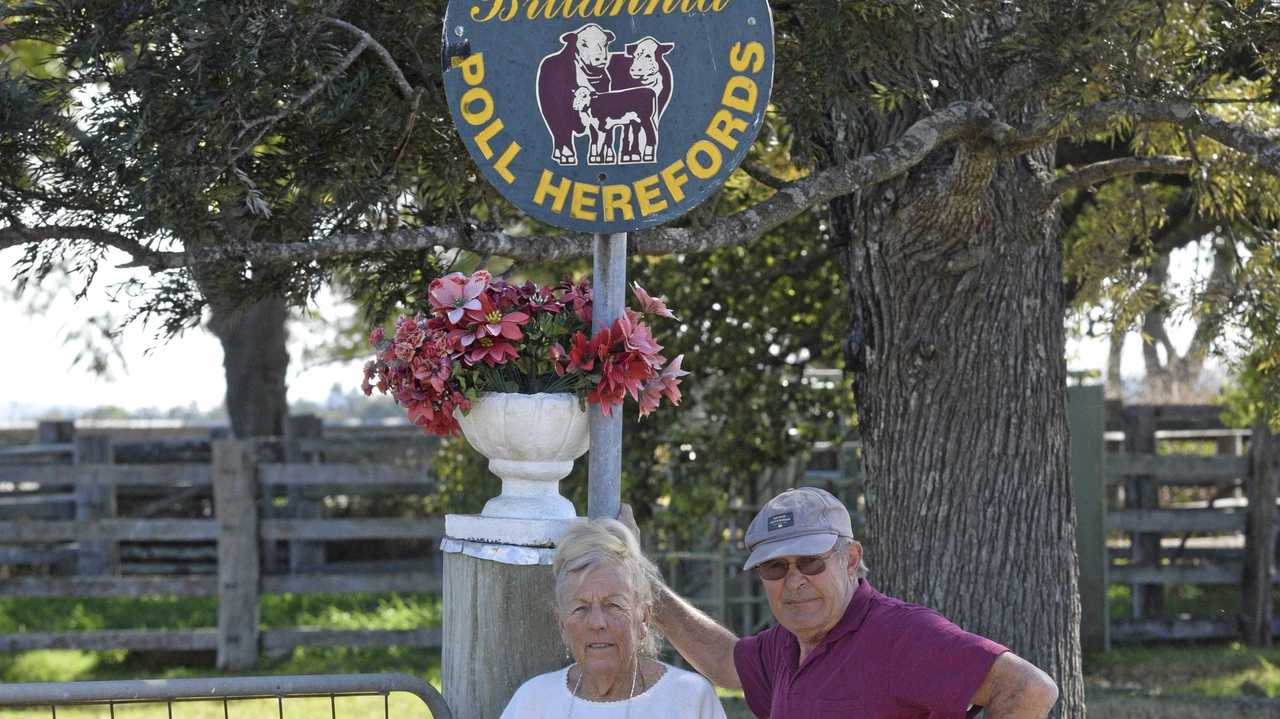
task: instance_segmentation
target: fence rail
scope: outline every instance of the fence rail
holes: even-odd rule
[[[157,459],[204,457],[208,463],[112,464],[117,452],[106,437],[77,437],[68,422],[40,428],[40,436],[71,440],[0,450],[0,559],[0,567],[72,562],[73,576],[0,576],[0,595],[14,597],[138,597],[154,595],[219,598],[219,626],[182,630],[116,630],[85,632],[34,632],[0,635],[0,652],[42,648],[218,650],[220,668],[241,670],[253,665],[260,652],[280,652],[296,646],[439,646],[439,630],[384,631],[277,628],[262,630],[256,625],[261,594],[384,592],[440,592],[441,579],[432,562],[326,562],[322,543],[411,540],[438,543],[445,529],[440,517],[326,518],[318,505],[323,496],[355,497],[430,491],[433,485],[425,468],[340,462],[320,464],[318,455],[300,450],[300,435],[276,450],[259,441],[215,440],[203,443],[186,438],[171,444],[176,454],[131,444],[128,455]],[[274,573],[258,562],[282,543],[310,554],[309,563],[290,563],[288,573]],[[191,501],[202,502],[205,518],[155,516]],[[293,516],[277,516],[280,498]],[[299,425],[319,430],[316,421],[304,421]],[[333,449],[328,443],[310,442],[315,448]],[[150,574],[121,574],[125,568]],[[129,516],[120,516],[127,499]],[[283,454],[285,462],[266,458]],[[99,561],[85,562],[87,552]]]
[[[1106,580],[1083,596],[1081,601],[1106,617],[1106,583],[1129,585],[1133,602],[1129,618],[1110,621],[1110,641],[1133,641],[1243,637],[1258,643],[1267,643],[1280,626],[1272,617],[1272,587],[1277,583],[1274,562],[1277,467],[1275,438],[1261,425],[1251,431],[1221,427],[1219,407],[1193,406],[1112,405],[1107,415],[1106,452],[1101,474],[1102,492],[1095,500],[1104,504],[1103,526],[1112,537],[1102,553]],[[1166,616],[1165,593],[1177,585],[1238,586],[1241,590],[1243,611],[1235,618]],[[1217,451],[1211,455],[1187,453],[1187,449]],[[1119,532],[1128,535],[1123,546],[1115,541]]]

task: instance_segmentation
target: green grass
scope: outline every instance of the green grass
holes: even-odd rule
[[[125,600],[113,599],[0,599],[0,633],[118,629],[189,629],[216,626],[216,602],[207,598],[146,598]],[[262,598],[260,626],[265,629],[303,626],[333,629],[408,629],[439,626],[443,615],[439,596],[432,594],[347,594],[339,595],[271,595]],[[0,655],[0,681],[10,682],[206,676],[215,674],[211,653],[49,650]],[[401,672],[421,676],[439,686],[439,650],[396,647],[377,648],[301,647],[284,657],[264,660],[254,674],[374,672]]]
[[[1240,587],[1233,585],[1171,585],[1166,588],[1165,599],[1165,615],[1170,616],[1188,616],[1193,618],[1232,619],[1240,612]],[[1112,620],[1125,619],[1132,617],[1132,603],[1130,586],[1125,584],[1110,584],[1108,591],[1108,613]]]
[[[1113,647],[1112,651],[1086,657],[1085,671],[1088,682],[1103,688],[1136,691],[1147,694],[1210,697],[1232,697],[1247,696],[1280,698],[1280,649],[1257,649],[1246,647],[1237,642],[1220,643],[1188,643]]]

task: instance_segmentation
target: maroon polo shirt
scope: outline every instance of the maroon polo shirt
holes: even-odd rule
[[[971,699],[983,682],[995,659],[1009,649],[993,641],[964,631],[933,610],[880,594],[863,578],[841,620],[800,663],[798,638],[780,625],[737,641],[733,656],[749,708],[762,719],[964,719]]]

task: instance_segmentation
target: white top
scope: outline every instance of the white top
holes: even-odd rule
[[[677,719],[725,719],[726,715],[709,681],[698,674],[676,668],[663,663],[666,671],[651,687],[627,701],[599,702],[572,696],[567,683],[568,668],[535,676],[519,687],[501,715],[501,719],[575,719],[648,719],[654,717]]]

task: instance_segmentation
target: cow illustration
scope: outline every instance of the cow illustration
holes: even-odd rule
[[[673,87],[672,72],[664,56],[675,48],[673,43],[661,43],[650,36],[624,46],[624,52],[611,55],[608,70],[611,77],[611,90],[618,90],[633,87],[649,87],[657,96],[657,113],[654,119],[658,123],[670,99]]]
[[[537,99],[540,111],[552,139],[554,160],[561,165],[577,165],[574,137],[587,132],[579,115],[573,108],[574,93],[579,87],[598,92],[610,91],[608,67],[610,57],[609,44],[616,38],[613,33],[592,22],[560,36],[562,47],[557,51],[543,58],[539,65],[537,77]]]
[[[673,77],[665,56],[675,48],[673,43],[662,43],[651,36],[627,44],[621,52],[610,52],[609,46],[615,39],[614,33],[592,22],[560,36],[561,48],[543,58],[539,65],[537,79],[537,97],[539,108],[552,141],[552,158],[562,166],[577,165],[576,137],[588,135],[588,165],[656,162],[660,118],[672,95]]]
[[[654,161],[656,136],[655,130],[656,94],[644,86],[595,94],[586,88],[577,88],[572,108],[579,113],[581,122],[587,127],[591,141],[588,154],[588,164],[612,164],[619,160],[613,146],[616,129],[622,128],[621,163]]]

